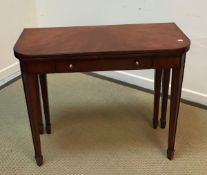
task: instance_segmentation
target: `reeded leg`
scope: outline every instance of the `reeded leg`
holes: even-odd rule
[[[45,118],[46,128],[46,132],[49,134],[51,134],[51,125],[50,121],[49,106],[48,97],[47,82],[46,74],[39,74],[39,75],[41,90],[43,105]]]
[[[41,147],[39,131],[39,117],[41,117],[41,111],[40,100],[39,91],[38,78],[36,74],[32,74],[22,73],[22,78],[24,87],[25,95],[27,106],[29,117],[30,124],[32,135],[35,153],[35,158],[38,166],[42,165],[43,161],[43,157],[41,151]]]
[[[161,113],[160,126],[161,128],[165,128],[166,124],[166,115],[167,109],[168,93],[169,87],[170,73],[170,69],[163,69],[162,85],[162,108]]]
[[[161,83],[162,69],[156,69],[155,71],[155,75],[154,90],[154,105],[153,120],[153,127],[156,129],[158,125],[158,121],[159,109],[160,93]]]
[[[171,92],[171,99],[170,112],[169,131],[168,142],[168,146],[167,155],[168,159],[172,160],[174,155],[174,149],[176,132],[177,124],[179,110],[181,91],[183,78],[184,68],[185,58],[185,54],[181,59],[181,67],[179,68],[172,68],[172,73]]]

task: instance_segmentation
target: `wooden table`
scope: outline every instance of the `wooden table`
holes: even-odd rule
[[[165,128],[168,90],[170,74],[170,70],[172,70],[171,95],[169,130],[167,157],[172,160],[174,153],[174,149],[176,130],[183,77],[186,53],[189,49],[190,45],[190,41],[180,29],[173,23],[162,23],[158,24],[134,24],[122,25],[100,26],[69,27],[47,28],[36,28],[24,29],[14,48],[14,54],[20,61],[22,77],[27,105],[34,147],[36,163],[40,166],[43,162],[43,157],[41,152],[40,135],[43,131],[43,124],[42,120],[39,90],[39,83],[42,96],[47,134],[51,133],[51,126],[50,122],[46,76],[47,73],[85,72],[92,71],[121,70],[155,69],[155,88],[154,103],[153,126],[155,129],[158,124],[159,103],[162,78],[162,89],[163,93],[161,121],[161,127]]]

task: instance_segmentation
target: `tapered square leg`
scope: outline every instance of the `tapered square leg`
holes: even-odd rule
[[[46,74],[39,74],[40,84],[42,97],[44,112],[45,118],[46,128],[46,132],[49,134],[51,134],[51,128],[50,117],[49,108],[48,95],[47,80]]]
[[[41,147],[39,131],[39,127],[40,127],[39,123],[41,115],[41,111],[40,100],[39,91],[38,78],[36,74],[22,73],[22,77],[25,94],[25,95],[27,106],[29,117],[30,124],[32,135],[34,148],[35,154],[35,158],[38,166],[42,165],[43,161],[43,159],[41,151]]]
[[[39,125],[39,130],[40,134],[44,134],[44,126],[43,121],[42,112],[41,115],[39,118],[39,123],[38,121]],[[38,84],[40,85],[40,81]],[[40,87],[39,90],[40,92]]]
[[[161,128],[165,128],[166,124],[166,117],[167,109],[168,95],[169,87],[170,73],[170,69],[163,69],[162,84],[162,106],[161,113],[160,126]]]
[[[155,71],[155,75],[154,90],[154,107],[153,111],[154,109],[153,114],[153,128],[155,128],[156,129],[158,125],[159,108],[160,97],[161,81],[162,73],[162,69],[156,69]]]
[[[179,68],[172,68],[172,73],[171,92],[171,97],[170,112],[169,131],[168,142],[168,146],[167,155],[168,159],[172,160],[174,155],[174,151],[176,132],[177,124],[179,109],[180,103],[180,99],[182,86],[184,70],[185,59],[185,55],[184,54],[181,58],[181,64]]]

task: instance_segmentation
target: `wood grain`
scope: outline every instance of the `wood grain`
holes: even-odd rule
[[[168,54],[170,53],[177,54],[185,52],[189,49],[190,41],[178,27],[173,23],[162,23],[158,24],[132,24],[122,25],[100,26],[65,27],[49,28],[40,28],[24,29],[14,48],[15,56],[20,59],[37,59],[50,58],[48,59],[65,57],[69,58],[82,55],[91,55],[120,54],[140,53],[157,54]]]

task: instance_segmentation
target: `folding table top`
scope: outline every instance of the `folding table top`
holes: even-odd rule
[[[49,59],[56,58],[81,56],[86,55],[90,56],[99,55],[122,54],[146,54],[144,53],[153,54],[181,54],[189,50],[190,45],[190,41],[182,31],[173,23],[156,23],[152,24],[131,24],[119,25],[97,26],[61,27],[49,28],[28,28],[23,31],[14,48],[15,56],[20,59],[28,60],[41,59],[45,58]]]

